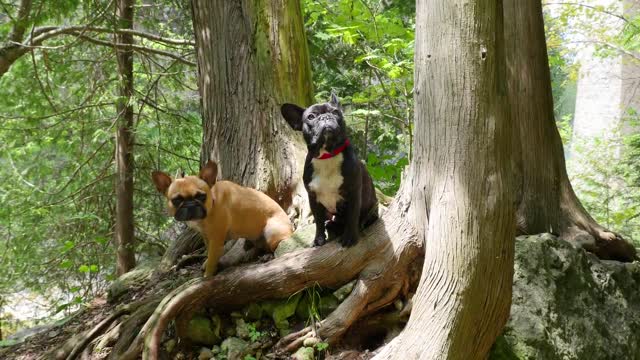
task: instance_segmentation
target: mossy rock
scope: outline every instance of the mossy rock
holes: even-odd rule
[[[217,330],[218,332],[217,335],[212,320],[203,316],[198,316],[193,317],[190,321],[188,327],[186,338],[195,343],[203,345],[211,346],[216,344],[220,342],[219,326]]]
[[[598,360],[619,359],[640,360],[640,263],[636,262],[628,264],[612,261],[605,261],[550,234],[519,236],[515,243],[515,265],[512,301],[510,317],[503,334],[494,344],[489,359],[502,360],[527,360],[531,359],[560,360]]]
[[[249,349],[249,343],[241,339],[235,337],[231,337],[224,340],[220,346],[222,354],[225,354],[227,359],[232,360],[239,360],[244,359],[244,357],[247,353]]]
[[[157,266],[156,263],[145,263],[124,274],[114,281],[109,287],[107,291],[107,301],[110,303],[115,303],[123,295],[132,290],[143,286],[148,282]]]
[[[256,321],[261,319],[263,315],[263,309],[259,304],[255,303],[252,303],[244,307],[242,312],[245,319],[251,321]]]
[[[281,330],[287,329],[289,325],[287,319],[295,314],[299,301],[302,297],[302,293],[298,293],[286,299],[271,301],[266,302],[261,305],[264,312],[270,315],[274,322],[277,328]]]
[[[313,243],[315,236],[315,224],[307,224],[309,225],[304,225],[298,228],[291,237],[280,242],[274,254],[276,258],[283,256],[285,254],[293,252],[301,249],[313,247]]]
[[[314,353],[314,349],[311,347],[301,347],[292,355],[292,359],[297,360],[314,360],[315,358]]]

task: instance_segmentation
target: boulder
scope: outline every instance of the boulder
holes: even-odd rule
[[[549,234],[531,235],[516,238],[515,268],[511,314],[503,335],[496,341],[489,358],[498,360],[513,359],[577,360],[622,359],[640,360],[640,264],[604,261]]]

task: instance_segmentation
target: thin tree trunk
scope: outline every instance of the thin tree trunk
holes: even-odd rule
[[[118,72],[120,79],[119,93],[120,97],[117,103],[118,125],[116,135],[116,197],[117,201],[116,210],[116,220],[115,243],[117,247],[117,261],[116,268],[118,277],[135,267],[133,196],[133,132],[132,134],[134,115],[132,100],[134,87],[133,78],[133,55],[131,50],[116,49],[116,54],[118,66]],[[134,0],[117,0],[116,13],[119,28],[133,29]],[[133,44],[133,37],[129,34],[115,34],[116,43]]]
[[[514,206],[510,166],[511,130],[505,88],[502,4],[500,0],[450,0],[430,1],[422,0],[417,2],[415,80],[415,150],[407,188],[413,194],[410,215],[420,237],[425,241],[425,260],[410,319],[402,333],[383,349],[377,359],[484,359],[509,316],[513,270],[514,234]]]
[[[296,136],[282,118],[279,108],[282,103],[289,102],[306,105],[312,102],[312,91],[310,65],[300,5],[298,0],[247,0],[237,1],[215,0],[192,0],[193,21],[196,40],[199,83],[203,112],[204,133],[202,155],[203,163],[210,158],[218,161],[221,177],[265,192],[286,208],[292,201],[292,195],[303,188],[300,182],[304,157],[304,149],[300,134]]]
[[[541,2],[534,0],[505,0],[505,34],[508,76],[508,86],[514,119],[516,125],[514,133],[520,145],[515,147],[513,162],[516,174],[516,186],[520,199],[517,215],[518,232],[525,234],[548,232],[559,234],[563,238],[578,244],[593,252],[601,258],[631,261],[636,257],[635,248],[614,233],[602,227],[587,213],[576,196],[568,179],[561,139],[554,120],[552,91]]]

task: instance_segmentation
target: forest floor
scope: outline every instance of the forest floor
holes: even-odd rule
[[[173,325],[165,334],[163,340],[161,359],[291,359],[369,359],[374,355],[365,349],[383,343],[386,334],[374,334],[367,330],[367,323],[355,324],[349,336],[345,336],[346,341],[327,350],[328,345],[323,342],[310,344],[294,355],[273,352],[274,346],[283,335],[300,330],[312,322],[311,316],[318,320],[335,309],[351,290],[352,284],[338,289],[324,289],[316,288],[305,290],[286,299],[265,301],[250,304],[238,309],[222,309],[216,312],[205,308],[195,316],[190,325],[189,339],[177,341]],[[159,275],[154,274],[146,281],[130,287],[113,299],[106,295],[95,299],[81,310],[57,324],[27,338],[20,343],[0,349],[0,359],[30,360],[35,359],[65,359],[71,350],[91,329],[117,311],[120,306],[160,296],[190,279],[200,277],[202,273],[200,264],[193,264],[179,269],[174,269]],[[77,358],[101,360],[109,358],[117,339],[107,339],[119,322],[115,321],[101,335],[95,338]],[[399,331],[404,324],[402,320],[394,323]],[[398,313],[391,305],[387,313]]]

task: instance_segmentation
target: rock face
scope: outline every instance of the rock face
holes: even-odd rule
[[[640,263],[627,264],[610,261],[601,261],[592,255],[574,248],[569,243],[559,240],[549,233],[532,236],[521,236],[516,239],[516,251],[513,296],[510,318],[504,333],[496,343],[489,358],[498,360],[509,359],[540,359],[549,360],[586,359],[590,360],[607,359],[640,359]]]

